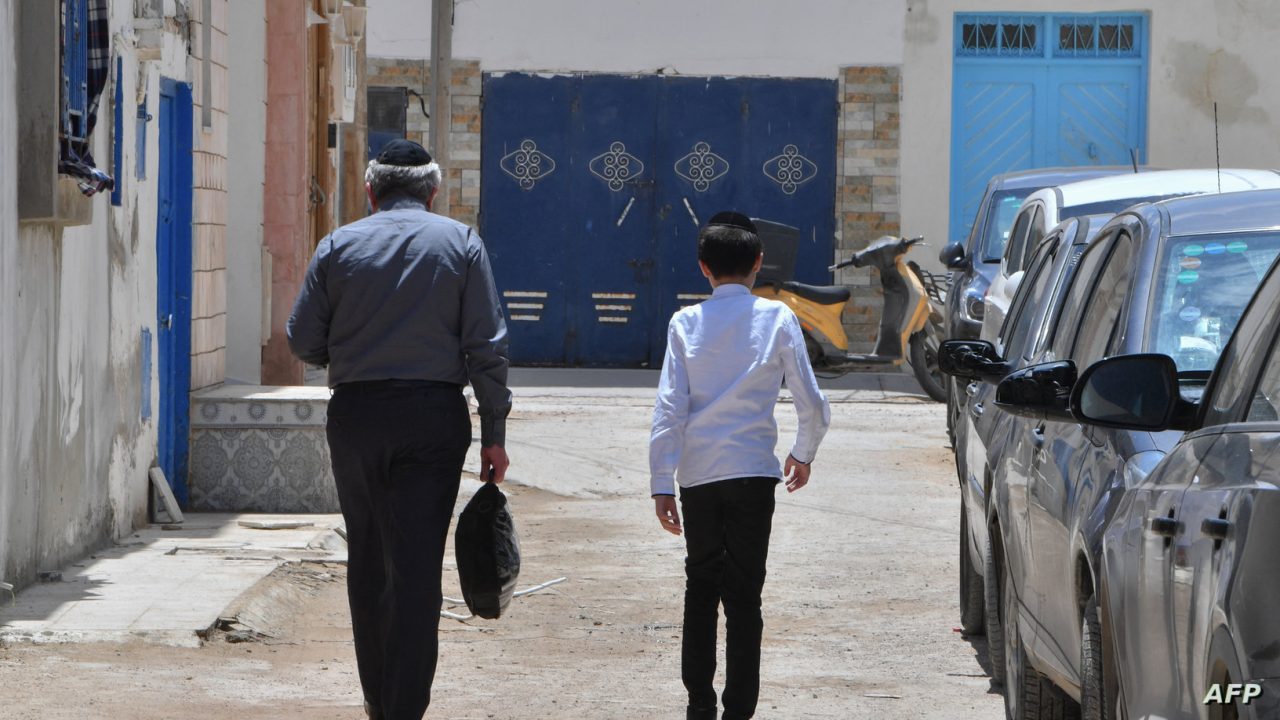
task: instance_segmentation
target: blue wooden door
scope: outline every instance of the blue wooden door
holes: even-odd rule
[[[950,236],[954,239],[966,236],[987,183],[995,174],[1038,167],[1130,164],[1132,149],[1145,162],[1146,132],[1147,17],[1140,15],[1102,14],[1015,15],[1011,14],[962,14],[956,16],[952,109],[952,150],[950,188]]]
[[[186,505],[187,493],[191,329],[192,259],[192,99],[190,85],[166,79],[161,82],[157,237],[157,335],[160,405],[158,423],[159,463],[180,504]]]
[[[798,253],[797,278],[825,284],[833,246],[835,180],[836,86],[834,81],[598,75],[539,76],[494,73],[485,77],[481,223],[510,322],[513,359],[518,363],[623,366],[652,366],[661,362],[668,319],[673,311],[707,297],[710,291],[695,262],[698,227],[719,210],[731,209],[800,227],[803,241]]]

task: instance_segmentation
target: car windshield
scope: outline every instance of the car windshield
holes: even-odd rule
[[[1156,288],[1146,340],[1146,350],[1174,357],[1180,371],[1211,370],[1267,270],[1280,251],[1280,232],[1253,232],[1249,233],[1172,237],[1167,240],[1157,265]]]
[[[1038,188],[1022,188],[1024,189],[1001,190],[993,193],[992,201],[989,206],[982,240],[980,256],[985,263],[999,262],[1003,255],[1005,245],[1015,218],[1022,203],[1028,195]]]

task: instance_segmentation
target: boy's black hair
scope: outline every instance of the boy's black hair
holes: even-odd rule
[[[763,245],[756,228],[749,218],[739,213],[726,211],[717,213],[700,232],[698,239],[698,259],[706,264],[715,278],[743,278],[750,274],[763,249]]]

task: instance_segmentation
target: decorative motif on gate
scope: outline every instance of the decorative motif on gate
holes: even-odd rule
[[[709,143],[701,141],[693,145],[693,151],[679,159],[674,166],[675,172],[692,183],[696,191],[701,192],[706,191],[712,183],[727,174],[730,168],[729,163],[722,157],[711,151]]]
[[[502,170],[518,182],[521,188],[525,190],[532,190],[538,181],[553,173],[556,167],[555,160],[538,149],[534,140],[526,139],[521,142],[520,148],[504,156],[499,163]]]
[[[626,182],[643,174],[645,167],[642,160],[628,152],[623,142],[617,141],[611,144],[608,151],[597,156],[590,161],[589,168],[592,173],[607,183],[611,191],[621,191],[624,187]]]
[[[784,193],[790,195],[795,193],[799,185],[803,184],[817,175],[818,169],[815,163],[799,153],[798,147],[793,144],[787,144],[784,148],[782,153],[766,161],[762,167],[763,173],[779,185]]]

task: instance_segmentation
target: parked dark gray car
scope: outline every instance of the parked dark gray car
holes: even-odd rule
[[[1084,372],[1072,395],[1073,414],[1088,424],[1144,433],[1172,428],[1189,431],[1146,478],[1133,478],[1103,537],[1098,608],[1099,620],[1086,619],[1086,628],[1098,634],[1084,638],[1102,664],[1105,693],[1098,700],[1117,710],[1109,717],[1216,718],[1274,718],[1280,716],[1280,623],[1274,608],[1280,593],[1280,569],[1275,560],[1280,544],[1280,318],[1280,272],[1273,266],[1221,357],[1201,401],[1192,403],[1180,397],[1178,367],[1168,355],[1134,355],[1104,359]],[[1257,235],[1241,234],[1226,242],[1256,242]]]
[[[1098,611],[1103,533],[1128,489],[1141,483],[1179,440],[1182,433],[1087,426],[1074,420],[1068,407],[1078,368],[1110,356],[1155,352],[1172,356],[1190,398],[1202,387],[1265,272],[1280,250],[1280,191],[1261,191],[1183,198],[1129,208],[1108,223],[1080,257],[1077,278],[1060,309],[1043,363],[1011,373],[996,389],[996,405],[1016,415],[993,472],[984,573],[987,578],[987,629],[994,662],[1005,667],[1006,706],[1012,719],[1035,718],[1044,699],[1060,702],[1047,683],[1080,700],[1089,718],[1102,718],[1115,707],[1106,700],[1106,638],[1124,623],[1145,621],[1145,617],[1101,618]],[[1171,643],[1186,632],[1180,621],[1148,632],[1167,632]]]

